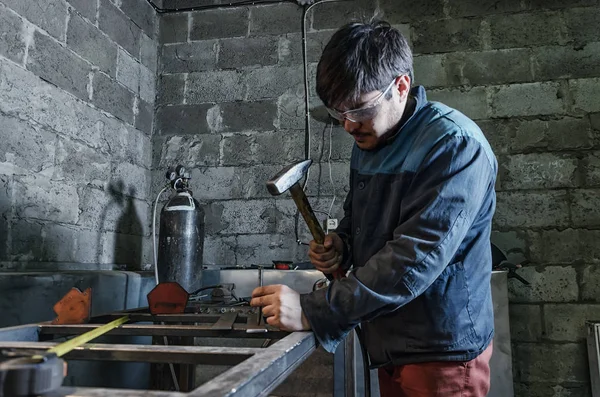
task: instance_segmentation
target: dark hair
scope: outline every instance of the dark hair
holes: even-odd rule
[[[317,68],[317,93],[325,105],[329,107],[336,107],[346,101],[353,103],[358,101],[361,95],[376,90],[384,90],[398,75],[407,74],[412,78],[413,69],[412,62],[412,52],[404,36],[397,30],[384,21],[374,21],[367,23],[350,23],[340,28],[332,37],[324,49]]]

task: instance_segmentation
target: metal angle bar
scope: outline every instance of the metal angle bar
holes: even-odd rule
[[[137,362],[192,364],[217,365],[236,365],[264,350],[260,348],[207,347],[201,346],[180,346],[105,344],[86,344],[74,350],[65,356],[66,359],[102,361],[114,361]],[[58,343],[49,342],[0,342],[0,350],[6,350],[16,353],[20,352],[29,354],[47,350]]]
[[[238,315],[234,312],[230,312],[222,315],[219,319],[211,328],[211,329],[216,330],[232,330]]]
[[[0,341],[12,341],[19,342],[17,341],[28,342],[39,341],[40,325],[23,325],[12,327],[0,328]]]
[[[245,324],[234,324],[233,329],[225,331],[212,329],[212,325],[170,325],[126,324],[107,333],[107,335],[150,336],[185,336],[196,337],[251,338],[261,338],[280,339],[285,337],[289,333],[277,330],[268,330],[265,333],[255,334],[245,332],[252,327]],[[76,325],[41,325],[40,335],[74,335],[86,332],[101,326],[101,324],[80,324]]]
[[[190,397],[218,397],[265,396],[277,386],[282,383],[292,370],[308,358],[316,348],[316,341],[313,332],[296,332],[289,335],[268,348],[257,354],[251,359],[243,362],[196,389],[189,394]]]
[[[90,397],[185,397],[189,395],[185,393],[166,391],[138,390],[128,389],[93,388],[76,387],[62,387],[57,390],[44,395],[44,397],[83,397],[81,396]]]
[[[131,323],[140,322],[161,322],[168,323],[172,322],[181,323],[200,323],[211,324],[216,322],[223,316],[219,314],[172,314],[154,315],[146,313],[141,314],[133,314],[129,315]],[[94,318],[94,322],[100,322],[109,321],[120,317],[119,315],[113,314],[101,316]]]

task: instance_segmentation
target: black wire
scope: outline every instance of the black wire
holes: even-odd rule
[[[309,91],[307,59],[306,28],[306,17],[309,7],[304,5],[301,20],[302,56],[304,79],[305,109],[305,145],[304,149],[305,153],[305,158],[307,161],[310,157],[310,129],[309,106]],[[302,242],[299,238],[299,233],[298,229],[299,223],[299,211],[297,208],[294,219],[295,225],[295,237],[298,245],[304,245],[308,246],[309,244]],[[301,188],[304,190],[308,179],[306,177]]]
[[[348,0],[323,0],[315,2],[311,5],[304,5],[301,21],[302,41],[302,55],[304,74],[305,114],[305,159],[310,159],[310,108],[309,110],[310,102],[310,93],[307,57],[307,41],[306,16],[308,12],[314,7],[321,4],[346,1]],[[298,226],[299,212],[297,209],[295,216],[295,234],[297,245],[309,245],[299,240]],[[304,190],[307,182],[306,178],[301,188]],[[320,181],[317,181],[318,185],[320,188]]]
[[[233,289],[230,291],[233,298],[238,302],[250,303],[249,302],[249,300],[241,298],[238,298],[235,293]]]
[[[302,55],[304,74],[304,83],[305,105],[305,159],[309,159],[310,155],[310,133],[309,100],[309,80],[307,62],[307,50],[306,17],[308,10],[312,7],[304,6],[303,9],[301,24],[302,32]]]
[[[189,294],[190,296],[194,296],[205,290],[212,289],[223,288],[223,286],[221,285],[211,285],[213,286],[208,286],[202,287],[193,292],[194,293]]]
[[[158,13],[163,14],[183,12],[204,10],[222,8],[232,8],[242,6],[254,5],[271,4],[276,4],[280,3],[291,2],[295,3],[295,0],[244,0],[222,4],[217,4],[200,6],[180,8],[169,9],[161,8],[152,2],[152,0],[146,0],[154,9]]]

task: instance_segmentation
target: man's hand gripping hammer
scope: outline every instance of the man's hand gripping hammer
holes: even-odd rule
[[[300,182],[306,174],[313,160],[307,159],[293,164],[283,169],[267,182],[267,189],[274,196],[279,195],[289,190],[292,197],[299,211],[302,215],[315,241],[319,244],[324,244],[325,234],[311,207],[305,194],[300,184]],[[331,280],[332,278],[339,279],[345,276],[343,269],[338,269],[331,275],[325,275]]]

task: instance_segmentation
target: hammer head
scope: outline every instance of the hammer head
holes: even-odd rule
[[[290,189],[295,184],[299,182],[306,174],[308,169],[312,163],[312,159],[308,159],[293,164],[283,169],[267,182],[267,190],[273,195],[279,195]]]

